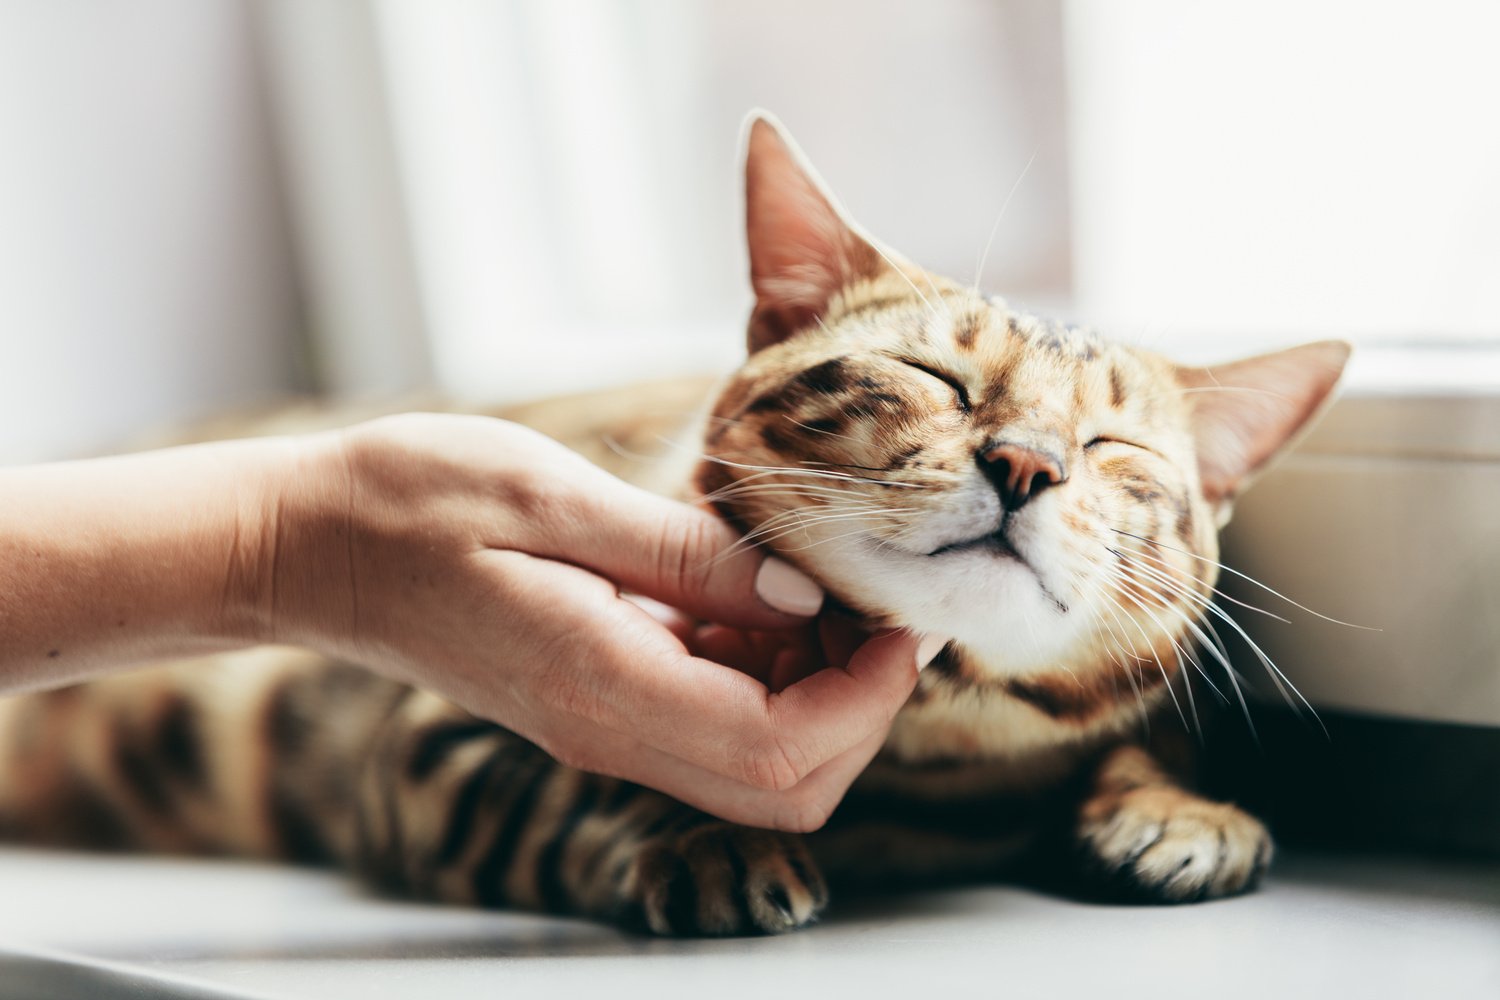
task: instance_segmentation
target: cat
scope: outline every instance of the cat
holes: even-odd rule
[[[1216,579],[1217,537],[1241,491],[1326,405],[1349,353],[1344,343],[1322,342],[1216,367],[1193,368],[1025,313],[897,257],[851,223],[778,123],[759,115],[747,127],[747,231],[754,298],[745,363],[712,393],[700,433],[702,456],[676,488],[811,575],[866,624],[951,637],[895,720],[883,749],[822,828],[804,836],[728,824],[632,783],[566,768],[526,741],[428,694],[311,653],[268,648],[123,675],[0,704],[0,830],[25,840],[279,858],[343,865],[393,892],[436,900],[583,915],[662,935],[775,933],[803,927],[820,917],[832,887],[885,888],[1012,875],[1105,886],[1139,900],[1182,903],[1252,889],[1273,853],[1266,827],[1236,806],[1200,798],[1179,778],[1167,735],[1193,691],[1185,665],[1213,663],[1193,651]],[[543,429],[580,411],[577,402],[527,411]],[[647,395],[611,394],[610,408],[623,414],[663,397],[657,387]]]

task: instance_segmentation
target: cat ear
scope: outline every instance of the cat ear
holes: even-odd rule
[[[783,340],[817,320],[837,292],[853,281],[876,274],[882,262],[878,252],[855,229],[782,126],[765,112],[755,112],[749,120],[745,164],[747,241],[756,303],[749,328],[749,348],[752,353]]]
[[[1203,494],[1215,506],[1221,526],[1228,521],[1232,502],[1253,476],[1273,461],[1322,410],[1341,376],[1352,347],[1343,341],[1322,341],[1209,368],[1178,368],[1177,375],[1191,408]]]

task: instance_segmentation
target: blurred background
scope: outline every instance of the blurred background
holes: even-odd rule
[[[0,25],[0,462],[98,451],[147,428],[301,392],[368,396],[427,386],[485,402],[539,395],[645,375],[722,370],[736,361],[749,302],[740,229],[738,128],[751,106],[780,114],[857,219],[917,262],[968,281],[991,236],[981,284],[1016,301],[1183,353],[1224,357],[1247,346],[1323,335],[1447,351],[1401,356],[1397,381],[1500,382],[1493,354],[1453,354],[1500,334],[1500,60],[1500,7],[1446,0],[1426,4],[1049,0],[765,0],[727,5],[677,0],[261,0],[2,0]],[[1366,356],[1364,381],[1385,383],[1385,361]]]
[[[0,463],[97,453],[160,427],[300,395],[377,399],[425,389],[492,404],[664,374],[727,371],[738,359],[750,301],[742,243],[738,135],[747,110],[761,105],[780,115],[857,220],[915,261],[1025,305],[1198,361],[1329,335],[1359,344],[1345,399],[1301,452],[1247,499],[1226,542],[1235,563],[1325,612],[1384,630],[1347,631],[1306,616],[1263,641],[1320,707],[1486,730],[1470,761],[1500,759],[1500,350],[1500,6],[1485,0],[1194,2],[1190,0],[765,0],[737,4],[669,0],[0,0]],[[1500,850],[1500,803],[1492,777],[1442,794],[1470,804],[1463,843]],[[1421,764],[1410,782],[1431,792],[1433,767]]]

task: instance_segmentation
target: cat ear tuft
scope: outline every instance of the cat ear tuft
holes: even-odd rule
[[[1341,341],[1323,341],[1207,368],[1178,367],[1177,376],[1191,408],[1203,494],[1216,508],[1221,526],[1227,522],[1233,500],[1253,478],[1287,448],[1324,408],[1339,380],[1351,351],[1350,345]]]
[[[879,254],[856,230],[788,134],[770,114],[756,111],[749,119],[745,144],[746,230],[756,304],[750,321],[749,348],[752,353],[781,341],[817,321],[838,291],[853,281],[874,275],[880,266]]]

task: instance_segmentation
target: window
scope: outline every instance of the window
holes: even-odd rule
[[[1362,351],[1356,379],[1371,386],[1500,387],[1500,185],[1500,121],[1486,104],[1500,89],[1500,64],[1489,58],[1500,20],[1494,6],[1450,0],[1418,8],[1348,2],[1201,5],[1185,0],[991,4],[860,2],[710,5],[670,1],[515,3],[377,4],[367,14],[376,89],[359,98],[389,120],[389,156],[437,380],[464,395],[524,395],[654,373],[720,369],[735,363],[747,300],[740,243],[735,129],[748,108],[764,104],[782,116],[856,217],[881,238],[931,268],[968,280],[1004,203],[982,282],[991,291],[1190,358],[1209,359],[1299,339],[1340,335],[1382,348],[1466,348],[1466,359]],[[327,68],[347,31],[330,32],[323,13],[279,6],[280,37],[301,35],[303,65],[319,66],[290,97],[336,85]],[[347,159],[347,134],[301,136],[301,159]]]
[[[1072,120],[1077,308],[1096,321],[1158,339],[1183,353],[1223,354],[1233,346],[1337,335],[1364,346],[1356,373],[1368,388],[1500,386],[1500,184],[1500,119],[1489,106],[1500,91],[1500,65],[1490,55],[1500,34],[1500,7],[1449,0],[1419,6],[1349,2],[1199,4],[1178,0],[1130,4],[1080,0],[1069,5],[1066,29]],[[1425,358],[1402,348],[1432,348]]]

